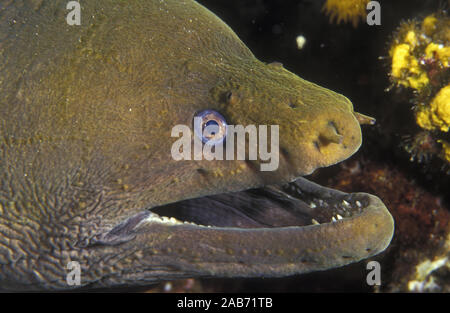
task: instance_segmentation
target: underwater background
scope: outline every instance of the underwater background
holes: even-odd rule
[[[450,292],[450,239],[449,235],[450,181],[450,69],[450,24],[448,15],[449,1],[428,0],[400,1],[381,1],[381,25],[367,25],[366,18],[365,1],[357,0],[328,1],[306,0],[301,1],[237,0],[204,0],[199,2],[224,20],[259,59],[265,62],[281,62],[285,68],[307,80],[345,95],[352,101],[356,111],[377,118],[375,126],[363,126],[363,144],[359,151],[346,161],[331,167],[318,170],[308,178],[326,186],[345,191],[362,191],[377,195],[385,204],[394,217],[396,229],[392,242],[386,251],[373,258],[338,269],[279,279],[190,279],[164,283],[139,291],[156,292],[289,292],[346,291],[369,292]],[[369,286],[366,282],[367,270],[366,265],[371,259],[381,263],[381,286]]]

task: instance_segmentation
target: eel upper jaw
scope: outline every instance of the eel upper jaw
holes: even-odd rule
[[[172,264],[176,269],[173,279],[184,275],[238,277],[250,277],[257,276],[276,277],[327,269],[341,266],[361,260],[382,252],[389,244],[393,235],[394,223],[393,219],[380,199],[375,196],[364,193],[346,193],[323,187],[302,178],[282,186],[269,186],[264,188],[187,200],[152,208],[122,223],[103,237],[107,245],[109,235],[133,237],[126,245],[139,250],[142,258],[148,260],[148,271],[157,262]]]

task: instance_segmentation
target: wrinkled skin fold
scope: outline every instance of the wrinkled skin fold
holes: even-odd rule
[[[371,119],[354,111],[351,103],[346,97],[302,79],[276,63],[267,64],[256,59],[231,29],[212,13],[192,0],[122,1],[102,0],[82,3],[81,26],[71,26],[66,23],[67,1],[9,2],[0,11],[0,197],[0,290],[61,290],[82,287],[88,288],[141,285],[177,278],[207,276],[234,277],[276,277],[334,268],[372,256],[384,250],[391,240],[394,228],[393,219],[379,198],[365,193],[347,194],[320,186],[301,178],[319,168],[337,163],[351,156],[361,145],[360,123],[372,123]],[[230,125],[280,125],[279,167],[276,171],[260,172],[261,161],[175,161],[171,156],[171,128],[178,124],[191,125],[195,113],[207,109],[219,112]],[[75,287],[67,285],[68,264],[77,261],[81,268],[81,284]]]

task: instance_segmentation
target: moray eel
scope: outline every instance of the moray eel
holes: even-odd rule
[[[275,63],[267,64],[258,60],[227,25],[204,7],[190,0],[116,1],[108,0],[81,2],[81,25],[68,25],[66,1],[37,1],[11,1],[0,8],[0,288],[12,290],[65,289],[77,287],[88,288],[139,285],[185,277],[277,277],[334,268],[373,256],[387,248],[393,234],[393,219],[381,201],[375,196],[364,193],[344,193],[319,186],[301,177],[320,167],[332,165],[351,156],[361,145],[360,122],[368,119],[354,111],[351,103],[346,97],[304,80]],[[219,112],[230,125],[279,125],[279,167],[274,171],[260,171],[261,160],[173,160],[170,148],[175,140],[170,134],[174,125],[192,125],[194,115],[203,110]],[[77,261],[81,269],[79,285],[68,284],[69,262]]]

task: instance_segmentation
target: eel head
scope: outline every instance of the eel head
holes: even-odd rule
[[[393,219],[380,199],[367,193],[345,193],[319,186],[302,178],[318,168],[334,164],[351,156],[361,145],[360,122],[371,122],[369,118],[354,112],[351,102],[343,96],[304,80],[276,63],[268,64],[258,61],[226,24],[195,1],[180,0],[122,2],[103,0],[83,3],[83,23],[78,26],[66,25],[66,1],[44,1],[37,7],[6,5],[1,18],[0,118],[0,287],[8,289],[70,289],[71,264],[79,264],[81,272],[80,286],[99,287],[145,284],[176,278],[206,276],[245,277],[276,277],[334,268],[372,256],[386,249],[393,234]],[[195,133],[195,117],[207,117],[205,124],[267,127],[267,146],[271,159],[264,158],[258,149],[265,140],[255,141],[245,135],[245,155],[257,150],[256,157],[237,158],[238,142],[226,142],[225,153],[236,147],[231,159],[178,159],[173,157],[174,127],[184,125],[191,135],[185,143],[194,143],[203,136]],[[274,168],[260,170],[272,161]]]

